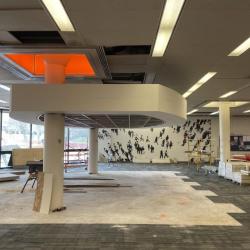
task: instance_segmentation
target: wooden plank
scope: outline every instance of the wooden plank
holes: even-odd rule
[[[44,184],[41,202],[40,213],[45,214],[49,214],[51,202],[52,190],[53,179],[53,175],[49,173],[45,173],[44,176]]]
[[[64,180],[115,180],[112,178],[108,178],[94,177],[65,177]]]
[[[99,188],[105,187],[109,188],[110,187],[121,187],[120,184],[104,183],[97,184],[97,183],[95,184],[88,184],[76,185],[78,184],[74,185],[64,185],[65,188],[78,188],[85,187],[83,188],[92,187],[98,187],[96,188],[101,187]]]
[[[33,207],[33,211],[39,212],[40,210],[41,203],[43,191],[44,181],[44,174],[43,172],[39,172],[38,175],[37,186],[35,194],[35,198]]]

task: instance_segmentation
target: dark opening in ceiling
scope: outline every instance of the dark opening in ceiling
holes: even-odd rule
[[[150,54],[151,46],[152,45],[137,45],[133,46],[120,46],[108,47],[104,47],[104,52],[105,50],[106,55],[131,55],[146,54]]]
[[[21,42],[25,44],[40,44],[44,43],[49,44],[51,43],[56,44],[65,44],[64,41],[60,35],[57,31],[10,31],[11,34],[17,39]]]
[[[143,83],[144,81],[145,76],[145,72],[141,72],[139,73],[111,73],[112,79],[112,81],[116,81],[133,82],[138,82]]]

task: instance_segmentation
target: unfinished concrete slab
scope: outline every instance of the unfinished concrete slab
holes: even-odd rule
[[[242,224],[232,217],[229,213],[244,213],[243,210],[232,204],[215,203],[206,196],[217,195],[213,192],[196,190],[192,187],[193,182],[187,182],[183,180],[183,176],[177,176],[178,172],[170,171],[117,171],[109,172],[100,172],[99,177],[112,178],[111,183],[129,187],[117,188],[91,188],[85,189],[86,193],[81,192],[73,193],[69,192],[65,193],[65,204],[68,210],[58,213],[53,213],[49,215],[42,215],[38,213],[32,212],[34,193],[33,189],[28,189],[23,195],[18,192],[24,180],[23,179],[16,185],[10,185],[6,186],[6,191],[3,187],[0,192],[0,210],[6,215],[0,218],[0,223],[4,224],[49,223],[57,223],[108,224],[154,224],[183,226],[210,225],[240,226]],[[65,175],[68,177],[86,177],[85,173],[74,173]],[[70,181],[65,180],[65,184],[84,184],[84,180]],[[107,183],[107,179],[103,182]]]

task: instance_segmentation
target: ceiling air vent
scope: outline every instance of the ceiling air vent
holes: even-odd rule
[[[132,82],[143,83],[144,81],[145,76],[145,72],[140,72],[142,73],[111,73],[112,79],[112,80],[105,83],[110,83],[114,82],[119,83],[128,83]]]
[[[146,55],[150,54],[151,46],[152,45],[136,45],[134,46],[118,46],[108,47],[104,47],[104,52],[105,50],[106,55],[137,55],[142,54],[140,55],[146,54]]]
[[[57,31],[10,31],[11,34],[17,39],[24,44],[65,44],[65,42]]]

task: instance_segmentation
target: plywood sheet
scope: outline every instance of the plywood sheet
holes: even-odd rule
[[[27,161],[42,160],[43,158],[43,149],[41,148],[23,149],[17,148],[19,149],[14,149],[12,150],[13,164],[14,167],[21,166],[25,166],[27,162]]]
[[[44,183],[42,197],[41,202],[40,213],[44,214],[48,214],[50,210],[51,199],[52,193],[52,185],[53,175],[48,173],[45,173],[44,176]]]
[[[0,174],[0,182],[11,181],[20,179],[19,178],[19,176],[14,174]]]
[[[40,210],[41,203],[43,191],[44,181],[44,174],[43,172],[39,172],[38,175],[37,186],[35,194],[35,198],[33,207],[33,211],[39,212]]]

